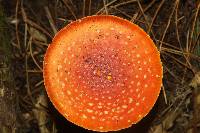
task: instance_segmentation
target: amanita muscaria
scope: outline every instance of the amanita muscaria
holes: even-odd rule
[[[141,120],[151,110],[157,99],[159,94],[162,82],[162,66],[159,53],[155,45],[148,35],[140,28],[136,25],[119,17],[105,15],[103,16],[92,16],[86,17],[71,23],[58,32],[49,46],[45,55],[44,62],[44,81],[47,93],[51,101],[59,112],[69,121],[77,125],[90,130],[101,131],[113,131],[127,128]]]

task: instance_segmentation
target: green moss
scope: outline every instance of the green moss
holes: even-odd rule
[[[3,51],[3,55],[4,54],[9,57],[10,57],[11,53],[10,48],[11,48],[9,42],[9,40],[8,27],[6,23],[6,19],[3,13],[3,10],[0,6],[0,41],[1,39],[0,47],[0,51]]]

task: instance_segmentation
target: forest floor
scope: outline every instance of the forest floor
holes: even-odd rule
[[[36,0],[32,1],[28,0],[17,0],[13,1],[7,0],[1,2],[5,13],[10,37],[9,42],[11,49],[11,62],[17,100],[18,111],[17,116],[20,120],[17,129],[22,133],[63,133],[68,131],[73,133],[82,132],[92,132],[81,128],[65,120],[56,110],[50,102],[46,94],[43,83],[42,67],[44,54],[55,33],[63,27],[73,21],[86,16],[108,14],[118,16],[129,20],[143,28],[152,38],[160,52],[164,70],[163,83],[159,98],[151,112],[140,122],[127,129],[125,129],[117,132],[122,133],[134,133],[134,131],[138,133],[200,133],[200,43],[200,12],[199,14],[200,2],[197,0],[110,0]]]

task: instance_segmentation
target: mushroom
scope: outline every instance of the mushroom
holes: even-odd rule
[[[148,35],[140,28],[136,25],[128,21],[118,17],[109,15],[103,15],[101,16],[92,16],[86,17],[71,23],[58,32],[49,46],[45,55],[44,62],[44,72],[43,72],[45,87],[48,95],[55,108],[69,121],[77,125],[89,130],[105,132],[108,131],[114,131],[130,127],[133,124],[135,124],[140,121],[143,117],[147,115],[154,105],[159,95],[162,82],[162,66],[159,53],[155,45]]]

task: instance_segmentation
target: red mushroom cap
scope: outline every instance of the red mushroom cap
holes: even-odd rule
[[[90,16],[71,23],[58,32],[49,46],[45,55],[44,62],[44,81],[47,93],[51,101],[60,113],[68,120],[86,129],[98,131],[113,131],[127,128],[141,120],[151,110],[157,99],[159,94],[162,82],[162,66],[159,53],[155,45],[148,35],[140,28],[136,25],[128,21],[118,17],[105,15],[106,16]]]

